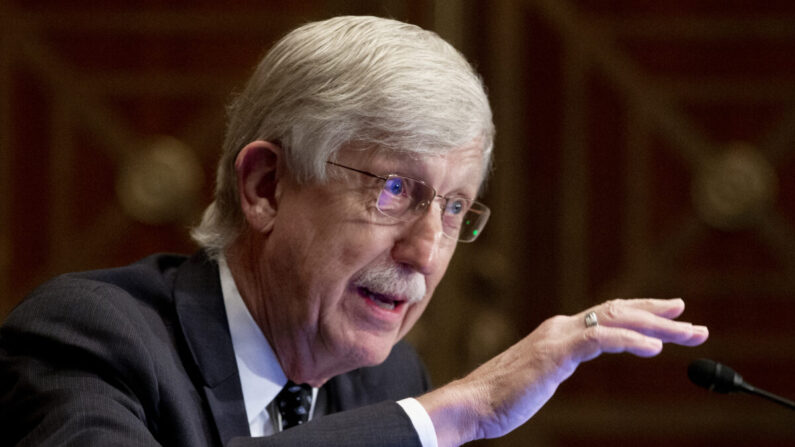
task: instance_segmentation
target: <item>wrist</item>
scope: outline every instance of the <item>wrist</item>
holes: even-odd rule
[[[436,434],[439,447],[446,447],[457,446],[476,439],[480,420],[478,403],[483,392],[476,387],[463,380],[457,380],[417,398],[417,400],[427,412],[433,424]]]

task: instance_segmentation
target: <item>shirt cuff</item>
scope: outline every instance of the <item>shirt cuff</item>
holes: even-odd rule
[[[437,439],[434,426],[431,419],[424,407],[414,398],[407,398],[396,402],[401,406],[408,416],[412,423],[419,437],[422,447],[437,447]]]

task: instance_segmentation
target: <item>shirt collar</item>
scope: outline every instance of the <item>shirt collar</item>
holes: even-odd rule
[[[259,415],[276,396],[287,383],[287,379],[272,348],[251,315],[241,296],[226,262],[222,255],[218,261],[224,303],[229,324],[230,332],[238,368],[246,411],[249,424]]]

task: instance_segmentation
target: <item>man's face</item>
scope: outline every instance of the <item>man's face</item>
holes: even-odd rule
[[[260,265],[269,298],[265,304],[269,317],[265,329],[286,371],[301,369],[303,375],[326,378],[354,368],[381,363],[398,340],[408,332],[424,310],[447,267],[457,242],[443,235],[440,201],[414,220],[405,222],[383,216],[375,207],[376,198],[383,184],[376,179],[329,165],[331,177],[325,184],[298,186],[288,182],[282,188],[272,232],[266,241],[264,260]],[[381,153],[369,156],[363,151],[343,150],[337,160],[341,164],[380,175],[394,173],[423,180],[442,196],[459,195],[474,199],[482,179],[483,165],[481,146],[472,144],[438,156],[412,156]],[[421,300],[409,302],[406,290],[420,290]]]

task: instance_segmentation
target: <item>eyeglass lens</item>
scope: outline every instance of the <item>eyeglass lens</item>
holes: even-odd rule
[[[390,175],[386,180],[377,200],[377,207],[383,214],[403,220],[414,216],[407,216],[407,213],[414,214],[422,212],[435,200],[436,194],[433,188],[415,179],[394,175]],[[444,233],[450,237],[466,242],[473,241],[478,235],[484,226],[489,214],[489,209],[478,203],[462,198],[453,197],[444,199],[445,203],[442,215],[443,229]]]

